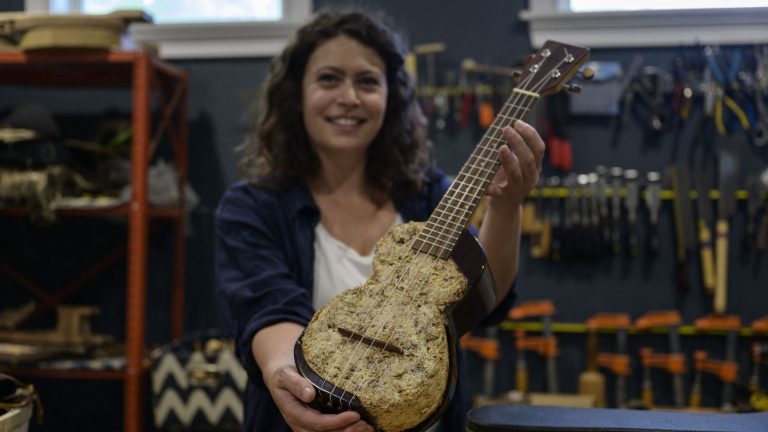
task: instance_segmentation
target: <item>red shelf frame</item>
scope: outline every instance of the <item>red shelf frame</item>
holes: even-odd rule
[[[37,85],[63,87],[126,86],[131,89],[133,139],[131,148],[132,176],[132,197],[128,204],[107,209],[57,210],[58,215],[64,217],[89,217],[124,216],[127,220],[127,243],[122,249],[114,251],[53,295],[47,294],[22,275],[15,274],[20,285],[47,301],[49,308],[87,281],[92,273],[121,257],[127,256],[126,297],[126,367],[124,371],[91,371],[26,369],[16,368],[7,371],[19,375],[37,377],[87,379],[115,379],[124,381],[124,431],[138,432],[143,429],[143,377],[148,371],[145,352],[147,264],[150,218],[168,218],[174,225],[174,255],[171,295],[171,337],[175,339],[182,337],[183,326],[186,217],[184,213],[183,191],[188,179],[188,165],[187,98],[188,78],[185,72],[145,52],[137,51],[59,50],[30,52],[0,52],[0,85]],[[148,203],[148,167],[158,143],[165,133],[173,149],[176,168],[179,174],[178,185],[182,202],[175,208],[155,208]],[[155,94],[164,113],[153,128],[151,117],[151,97]],[[23,216],[27,214],[25,209],[0,208],[0,215]]]

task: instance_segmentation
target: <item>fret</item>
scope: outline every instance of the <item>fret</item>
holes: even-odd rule
[[[431,239],[445,243],[443,246],[451,248],[455,239],[453,238],[454,236],[458,237],[462,231],[461,227],[448,229],[452,232],[448,233],[444,231],[446,230],[438,231],[433,227],[426,226],[422,231],[419,236],[420,239]],[[441,239],[432,235],[432,234],[439,235],[443,235],[447,236],[447,239]],[[431,233],[427,233],[428,230]]]
[[[431,245],[432,246],[436,246],[442,248],[449,248],[452,246],[450,238],[446,239],[442,239],[438,237],[431,236],[424,233],[427,229],[426,227],[420,234],[418,238],[420,240]]]
[[[462,207],[446,203],[435,209],[434,215],[439,219],[443,216],[451,217],[451,219],[443,219],[443,223],[450,223],[456,226],[459,231],[464,228],[464,222],[454,221],[457,217],[461,219],[468,219],[474,209],[472,205],[476,203],[481,198],[481,194],[473,195],[471,199],[467,200],[470,205]],[[452,209],[455,211],[448,213],[448,209]]]
[[[469,177],[473,180],[468,184],[469,187],[480,188],[484,187],[483,183],[490,179],[495,173],[495,171],[484,170],[491,175],[484,177],[479,177],[468,172],[460,174],[463,177]],[[463,180],[456,179],[464,185],[468,185]],[[479,180],[479,185],[475,185],[475,180]]]
[[[429,243],[421,239],[417,239],[412,247],[413,249],[426,254],[434,256],[438,258],[446,259],[449,254],[451,249],[444,247],[439,247],[433,250],[431,246],[428,250],[425,246]]]
[[[463,217],[462,213],[466,214],[469,213],[467,208],[462,208],[454,205],[446,204],[443,208],[439,210],[439,212],[446,216],[451,217],[451,219],[445,219],[444,222],[453,224],[461,228],[463,228],[459,222],[453,220],[455,216]],[[448,210],[453,209],[454,211],[448,213]],[[434,211],[438,212],[438,209]]]
[[[472,163],[473,164],[481,163],[485,165],[486,164],[490,163],[491,165],[495,165],[498,161],[499,160],[495,157],[491,158],[479,155],[472,154],[469,159]]]
[[[513,123],[518,120],[519,120],[519,116],[515,116],[513,117],[509,116],[499,113],[496,117],[504,120],[508,120],[509,124]],[[513,107],[521,109],[527,113],[527,112],[530,108],[520,106],[516,105],[512,105]]]

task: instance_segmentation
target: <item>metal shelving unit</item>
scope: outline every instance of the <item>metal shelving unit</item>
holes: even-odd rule
[[[125,86],[130,87],[132,110],[131,178],[132,196],[127,204],[107,209],[59,210],[56,214],[61,217],[84,217],[88,218],[123,217],[127,220],[127,241],[55,293],[49,294],[8,265],[2,265],[0,269],[26,289],[43,300],[30,316],[55,306],[69,293],[76,290],[102,269],[119,259],[127,259],[126,292],[126,368],[121,371],[83,371],[28,369],[5,370],[11,374],[51,378],[124,380],[124,431],[137,432],[143,429],[143,380],[148,370],[148,362],[145,350],[147,274],[150,218],[158,218],[172,222],[174,231],[174,255],[171,269],[172,275],[170,323],[172,339],[180,338],[183,332],[185,241],[186,232],[183,193],[188,176],[187,119],[186,107],[188,80],[186,73],[143,51],[51,50],[28,52],[0,52],[0,85],[66,87]],[[167,137],[173,152],[178,173],[179,205],[173,208],[154,208],[148,201],[148,168],[162,137]],[[22,217],[28,213],[24,209],[3,208],[0,214],[7,217]],[[154,105],[160,109],[161,115],[153,122],[151,111]]]

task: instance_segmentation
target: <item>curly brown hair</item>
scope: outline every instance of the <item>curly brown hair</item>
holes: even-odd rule
[[[302,81],[307,61],[316,48],[326,41],[340,35],[348,36],[375,50],[385,63],[388,87],[387,106],[382,127],[368,148],[366,166],[367,183],[376,199],[384,199],[396,190],[414,193],[419,189],[429,160],[424,118],[415,99],[413,81],[405,69],[404,45],[396,33],[366,13],[356,12],[320,12],[312,21],[300,28],[281,54],[273,60],[262,93],[255,126],[256,132],[249,137],[242,148],[245,154],[240,163],[249,179],[262,186],[280,187],[303,178],[312,178],[319,173],[319,160],[310,143],[301,117]]]

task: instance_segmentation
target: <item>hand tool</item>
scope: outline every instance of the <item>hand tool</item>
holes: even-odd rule
[[[690,285],[688,276],[687,261],[688,254],[695,246],[695,235],[693,229],[693,219],[688,172],[686,168],[678,166],[673,166],[668,169],[668,173],[671,180],[674,196],[674,215],[676,238],[676,283],[679,290],[683,293],[688,292]]]
[[[596,194],[598,200],[599,208],[600,222],[602,229],[602,237],[604,245],[610,244],[611,238],[609,215],[609,209],[607,195],[607,185],[608,169],[603,165],[598,165],[596,168],[597,179]]]
[[[611,214],[612,218],[611,229],[611,239],[612,251],[617,255],[621,250],[621,190],[623,181],[623,169],[620,167],[611,167],[609,171],[611,188]]]
[[[739,87],[737,80],[738,72],[741,66],[741,49],[732,50],[730,63],[728,67],[727,74],[721,69],[716,58],[720,48],[708,46],[703,50],[707,61],[707,69],[716,82],[714,86],[714,111],[713,115],[716,128],[719,134],[724,136],[735,129],[727,124],[732,120],[734,124],[738,124],[745,130],[750,130],[750,123],[747,115],[734,98],[733,92]],[[729,116],[730,113],[733,117]]]
[[[589,235],[593,258],[599,258],[603,251],[603,241],[601,233],[601,217],[599,205],[599,195],[602,194],[604,198],[604,191],[599,188],[599,177],[597,173],[593,172],[588,174],[589,182],[589,203],[588,203],[590,219],[589,227]]]
[[[637,329],[643,330],[655,327],[666,327],[668,331],[670,351],[669,354],[654,354],[650,351],[646,350],[647,357],[644,361],[644,367],[657,367],[666,369],[672,376],[674,405],[681,408],[684,404],[684,392],[682,376],[686,371],[684,359],[681,348],[678,329],[682,319],[679,312],[675,310],[668,310],[666,311],[652,311],[643,315],[636,320],[635,325]],[[644,401],[650,396],[645,395]],[[644,392],[648,391],[644,387]]]
[[[550,207],[548,217],[550,221],[552,229],[551,259],[556,262],[562,260],[562,245],[563,231],[562,212],[560,206],[560,199],[553,197],[550,202]],[[553,176],[547,179],[547,187],[554,190],[560,187],[561,179],[557,176]]]
[[[763,202],[763,196],[765,189],[762,183],[758,177],[752,177],[747,180],[746,192],[747,190],[747,204],[746,225],[742,242],[742,249],[745,251],[752,249],[756,242],[757,232],[757,218],[759,210]]]
[[[558,384],[555,358],[559,353],[557,346],[557,339],[552,335],[551,320],[555,312],[554,302],[547,300],[535,300],[522,303],[509,311],[508,318],[515,320],[531,317],[541,317],[542,323],[542,337],[526,337],[525,332],[521,330],[516,331],[517,367],[516,371],[517,385],[517,390],[525,394],[528,390],[528,382],[527,369],[524,355],[526,350],[535,351],[546,358],[547,391],[551,393],[558,393]]]
[[[749,390],[752,392],[757,392],[760,388],[760,367],[761,363],[768,361],[768,344],[754,342],[752,346],[752,352],[753,370],[749,384]],[[768,335],[768,315],[767,315],[752,322],[751,327],[754,334],[761,334]]]
[[[697,171],[695,175],[695,181],[697,193],[698,223],[700,257],[702,274],[702,281],[707,293],[713,294],[715,287],[715,268],[712,244],[712,234],[711,230],[712,216],[712,203],[710,197],[710,178],[709,174],[703,171]]]
[[[738,316],[715,313],[702,317],[694,321],[694,327],[698,330],[726,332],[725,361],[707,360],[707,353],[702,351],[696,353],[696,358],[695,370],[715,374],[722,382],[722,402],[721,409],[730,412],[733,408],[733,385],[738,379],[738,365],[736,361],[737,339],[738,332],[741,326],[741,320]]]
[[[716,245],[716,282],[714,304],[714,312],[725,313],[727,300],[728,260],[729,220],[735,206],[735,196],[737,179],[739,167],[739,152],[741,143],[739,137],[731,134],[722,144],[719,161],[719,183],[720,195],[718,203],[718,219],[716,229],[717,236]]]
[[[643,406],[651,410],[654,406],[654,399],[653,388],[651,378],[651,368],[660,368],[665,370],[673,376],[685,374],[686,370],[684,356],[681,354],[661,354],[654,353],[653,349],[649,347],[642,347],[640,350],[641,360],[641,364],[643,368],[642,395]]]
[[[593,395],[595,407],[606,407],[605,394],[605,377],[598,369],[597,359],[598,357],[598,337],[597,328],[588,324],[587,326],[586,347],[586,369],[579,375],[578,394]]]
[[[761,251],[768,247],[768,200],[763,201],[763,206],[765,210],[763,213],[762,219],[759,225],[756,242],[758,251]],[[763,189],[768,189],[768,168],[761,173],[760,178],[762,185]]]
[[[488,327],[486,330],[486,337],[480,337],[474,336],[468,333],[461,337],[460,341],[460,345],[463,349],[475,352],[484,360],[483,389],[483,394],[488,400],[494,397],[495,371],[496,365],[500,358],[499,342],[497,338],[498,327]]]
[[[659,246],[658,224],[661,205],[661,173],[654,171],[649,171],[646,176],[647,182],[645,192],[645,202],[648,209],[648,251],[654,254],[658,252]]]
[[[594,329],[597,331],[604,329],[612,330],[616,332],[615,353],[598,352],[597,357],[597,365],[607,369],[616,377],[615,384],[615,405],[623,408],[626,404],[626,380],[630,373],[630,362],[627,353],[627,330],[630,325],[630,319],[628,314],[618,313],[600,313],[591,317],[587,322],[588,329]]]
[[[768,354],[768,344],[762,344],[754,341],[751,348],[752,356],[751,355],[753,368],[749,383],[749,392],[757,392],[760,388],[760,371],[761,363],[766,360],[766,354]]]
[[[581,233],[581,215],[578,208],[578,203],[577,176],[574,172],[564,177],[563,184],[568,193],[564,203],[564,219],[565,217],[563,250],[564,256],[568,259],[572,259],[580,256],[578,248],[582,246],[579,240]]]
[[[639,248],[637,236],[637,212],[639,204],[639,196],[638,171],[634,169],[628,169],[623,172],[625,183],[625,187],[627,192],[626,197],[624,202],[627,213],[628,234],[629,252],[631,256],[635,256],[639,255]]]

